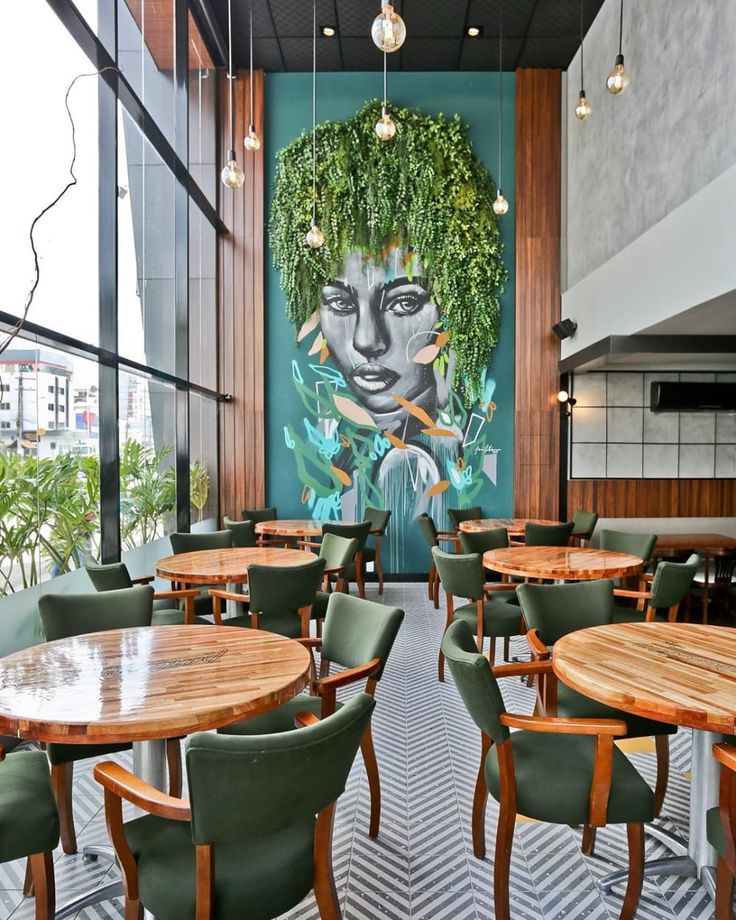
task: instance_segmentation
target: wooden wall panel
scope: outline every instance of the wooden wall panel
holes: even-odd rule
[[[558,515],[559,447],[559,409],[557,405],[559,345],[550,328],[560,317],[561,128],[561,74],[559,70],[521,69],[516,71],[516,324],[514,512],[516,516],[556,519]]]
[[[264,320],[264,143],[263,72],[254,73],[254,124],[261,141],[261,149],[254,153],[243,150],[243,139],[249,123],[249,88],[247,70],[237,73],[234,103],[236,156],[245,173],[245,183],[241,190],[230,190],[220,185],[220,213],[232,233],[219,239],[220,365],[220,389],[233,397],[231,402],[223,404],[220,419],[220,513],[239,518],[242,507],[259,507],[265,503]],[[227,110],[227,78],[222,74],[220,84],[221,166],[225,161],[230,143]]]
[[[568,481],[568,519],[577,509],[594,510],[602,517],[707,517],[736,516],[736,479],[669,479],[663,480],[643,479],[577,480],[573,479]]]

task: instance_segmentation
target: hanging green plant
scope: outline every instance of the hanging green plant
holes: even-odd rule
[[[326,240],[321,249],[310,249],[304,240],[312,215],[312,133],[305,133],[278,153],[274,197],[270,218],[270,240],[286,299],[286,316],[298,329],[318,307],[323,286],[335,277],[347,252],[358,249],[375,260],[381,260],[397,240],[417,251],[425,267],[428,289],[440,307],[442,323],[454,355],[454,385],[467,405],[481,397],[485,370],[499,335],[500,297],[506,276],[497,218],[491,207],[497,190],[485,165],[474,155],[465,126],[457,115],[450,120],[414,109],[391,109],[397,128],[395,139],[387,143],[377,139],[374,128],[382,106],[377,100],[366,103],[357,114],[345,122],[325,122],[317,127],[317,218]]]

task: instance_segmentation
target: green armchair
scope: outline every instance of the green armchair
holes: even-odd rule
[[[333,534],[348,539],[356,539],[357,547],[353,559],[346,568],[343,576],[348,585],[351,580],[355,581],[361,598],[365,599],[365,549],[368,536],[372,528],[371,521],[366,521],[353,524],[347,524],[339,522],[329,521],[324,522],[322,526],[322,534]]]
[[[297,712],[306,711],[326,717],[343,705],[337,700],[337,690],[365,679],[367,694],[374,695],[404,617],[402,610],[335,592],[329,599],[322,637],[299,640],[312,652],[317,648],[320,652],[320,667],[318,676],[313,658],[313,677],[310,696],[300,696],[266,714],[219,729],[222,734],[267,734],[291,731],[294,727],[294,717]],[[371,803],[369,836],[375,837],[379,834],[381,805],[380,781],[371,730],[368,725],[361,747],[369,784]],[[331,664],[345,669],[330,676]]]
[[[525,526],[525,545],[532,546],[564,547],[568,545],[574,529],[574,521],[565,523],[546,525],[527,522]]]
[[[442,542],[451,543],[459,552],[460,540],[456,531],[438,531],[432,517],[423,511],[417,519],[421,533],[430,551]],[[431,560],[428,575],[428,594],[433,603],[435,609],[439,609],[439,589],[440,583],[433,557]]]
[[[665,619],[669,622],[676,622],[680,605],[687,596],[694,578],[704,561],[698,554],[692,554],[685,562],[679,563],[668,561],[660,561],[654,574],[643,574],[644,583],[649,583],[649,590],[634,590],[618,589],[614,591],[615,596],[636,601],[636,607],[617,605],[614,612],[614,623],[650,621],[657,619]]]
[[[573,538],[578,539],[582,545],[587,545],[590,541],[599,517],[598,513],[582,510],[577,510],[573,516]]]
[[[314,602],[312,606],[311,619],[316,620],[318,624],[318,635],[320,634],[321,624],[326,615],[327,606],[332,589],[332,584],[334,579],[336,590],[342,593],[348,593],[347,581],[345,574],[353,560],[358,549],[358,541],[354,538],[341,537],[331,533],[325,533],[320,544],[309,541],[298,541],[298,545],[304,548],[312,547],[319,549],[319,557],[325,560],[322,590],[317,591]]]
[[[235,521],[226,516],[223,519],[224,527],[232,533],[232,547],[249,548],[258,546],[258,541],[255,529],[255,523],[251,520]]]
[[[134,586],[129,588],[86,594],[44,594],[39,597],[38,606],[44,633],[48,641],[113,629],[150,626],[152,621],[153,589],[149,586]],[[49,743],[46,750],[51,769],[51,780],[60,820],[62,850],[69,855],[78,852],[72,805],[73,770],[75,762],[102,755],[130,749],[131,744],[98,745]],[[180,749],[178,739],[169,739],[167,743],[167,761],[169,769],[169,785],[172,795],[180,795],[181,786]]]
[[[364,561],[367,563],[374,562],[379,588],[379,595],[384,593],[384,574],[381,556],[381,543],[391,516],[391,510],[380,509],[367,507],[364,514],[364,521],[369,521],[371,525],[370,533],[374,538],[373,545],[366,544],[364,551]]]
[[[550,661],[516,663],[491,667],[487,658],[477,652],[469,625],[459,620],[449,626],[442,643],[447,662],[465,706],[481,732],[481,762],[475,788],[472,823],[474,855],[485,858],[485,811],[489,792],[499,804],[494,863],[494,900],[496,920],[510,920],[509,882],[514,830],[517,813],[546,823],[599,826],[626,823],[629,849],[629,878],[619,920],[633,920],[642,890],[644,865],[644,823],[654,818],[654,797],[651,789],[624,754],[613,745],[614,739],[627,733],[624,722],[612,719],[577,719],[507,714],[497,678],[551,674]]]
[[[124,883],[126,920],[142,920],[144,906],[160,920],[242,920],[246,906],[248,917],[273,918],[291,910],[313,889],[321,918],[335,920],[341,915],[332,868],[332,832],[335,810],[362,738],[368,729],[375,701],[368,694],[359,694],[333,715],[320,721],[311,715],[301,730],[273,735],[230,736],[201,732],[187,739],[185,760],[191,801],[172,798],[149,786],[116,763],[97,764],[93,775],[104,787],[107,826],[120,863]],[[123,822],[123,800],[143,809],[147,814],[132,821]]]

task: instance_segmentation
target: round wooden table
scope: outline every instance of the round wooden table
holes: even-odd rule
[[[506,529],[510,537],[524,537],[527,523],[550,526],[557,525],[564,522],[554,520],[515,518],[499,518],[497,519],[479,519],[462,521],[459,525],[460,531],[471,532],[482,532],[502,528]]]
[[[257,523],[254,529],[258,535],[271,536],[283,536],[292,538],[321,536],[323,523],[332,523],[350,525],[355,525],[354,521],[333,521],[328,522],[310,519],[288,520],[276,520]]]
[[[671,834],[655,834],[680,855],[646,865],[646,874],[679,874],[699,876],[711,893],[716,855],[706,839],[705,812],[718,803],[719,768],[712,754],[712,745],[722,739],[723,734],[736,735],[736,631],[730,628],[678,623],[624,623],[576,631],[559,640],[554,647],[553,663],[556,675],[574,689],[598,701],[630,713],[694,729],[692,743],[691,795],[689,840],[686,846]],[[626,877],[625,873],[604,879],[604,887],[609,888]]]
[[[263,631],[212,626],[158,626],[99,632],[33,646],[0,659],[0,734],[58,743],[91,744],[133,743],[135,773],[158,789],[165,789],[165,739],[221,726],[265,712],[295,697],[307,684],[311,659],[307,649],[293,640]],[[114,881],[59,908],[56,918],[73,916],[85,906],[122,895],[122,881]]]
[[[639,573],[644,565],[643,559],[631,554],[598,549],[571,547],[514,546],[487,551],[482,558],[484,566],[495,571],[516,576],[564,581],[569,580],[592,580],[602,578],[614,578],[630,576]]]

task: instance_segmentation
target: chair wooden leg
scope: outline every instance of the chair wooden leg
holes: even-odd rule
[[[510,662],[510,638],[505,636],[503,646],[503,657],[505,662]]]
[[[375,564],[375,568],[378,580],[378,592],[380,596],[384,593],[384,575],[380,553],[380,548],[376,547]]]
[[[472,810],[472,831],[473,851],[476,858],[485,859],[486,853],[485,830],[486,807],[488,798],[488,791],[485,778],[485,765],[490,746],[487,736],[481,735],[482,745],[479,769],[475,786]]]
[[[732,908],[734,888],[734,878],[726,862],[723,858],[719,858],[717,865],[716,878],[716,891],[715,920],[732,920],[733,916],[733,912]]]
[[[379,835],[381,807],[381,794],[378,768],[370,723],[363,736],[361,743],[361,749],[367,773],[371,803],[370,808],[370,816],[369,835],[372,839]]]
[[[313,889],[321,920],[340,920],[341,914],[332,866],[332,841],[335,804],[334,802],[320,812],[317,818],[314,841],[314,880]]]
[[[642,823],[637,824],[627,824],[627,831],[629,854],[629,868],[628,881],[623,903],[620,914],[619,920],[634,920],[643,885],[644,871],[644,827]]]
[[[496,641],[495,637],[491,637],[490,644],[489,658],[492,668],[495,663],[496,649]],[[482,653],[482,647],[478,650]]]
[[[181,798],[182,788],[182,780],[181,759],[180,744],[179,739],[167,739],[166,746],[166,754],[169,782],[169,795],[177,798]]]
[[[74,822],[72,803],[72,794],[74,762],[66,764],[53,766],[51,771],[52,787],[59,814],[60,824],[60,835],[63,852],[68,855],[77,854],[77,843]]]
[[[125,900],[125,907],[124,920],[143,920],[144,916],[144,910],[143,905],[139,899],[135,900],[127,898]]]
[[[597,828],[586,823],[583,829],[583,834],[581,848],[582,853],[588,856],[593,856],[595,851],[596,834]]]
[[[354,562],[355,576],[356,584],[358,588],[359,596],[363,599],[365,599],[365,563],[363,553],[361,552],[356,555]]]
[[[29,860],[32,870],[35,893],[35,920],[53,920],[55,913],[55,886],[53,860],[53,855],[51,851],[30,855]]]
[[[516,816],[513,810],[502,800],[500,804],[496,840],[494,863],[494,903],[496,920],[510,920],[509,889],[510,865]]]
[[[23,895],[25,898],[29,898],[33,896],[34,890],[32,866],[29,857],[26,861],[26,866],[23,890]]]
[[[655,818],[659,815],[661,811],[666,793],[668,784],[669,772],[669,735],[658,735],[654,737],[657,763],[657,773],[655,791]]]

